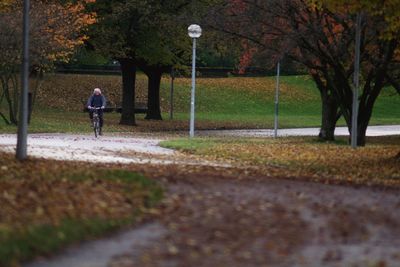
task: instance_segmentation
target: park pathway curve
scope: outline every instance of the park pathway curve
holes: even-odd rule
[[[54,159],[117,163],[134,163],[133,168],[148,168],[146,175],[162,182],[166,190],[166,196],[160,207],[151,213],[145,222],[133,228],[102,239],[75,245],[51,257],[37,259],[23,267],[132,267],[136,266],[185,267],[219,266],[242,267],[274,266],[279,267],[349,267],[379,266],[400,267],[400,195],[398,190],[347,186],[338,186],[246,175],[246,170],[207,162],[181,158],[178,152],[158,147],[161,138],[105,137],[98,139],[85,135],[37,134],[30,135],[29,147],[31,155]],[[0,135],[0,149],[11,152],[15,149],[16,135]],[[182,169],[190,165],[189,172]]]
[[[149,137],[115,136],[106,135],[96,139],[93,135],[83,134],[29,134],[28,141],[28,155],[33,157],[69,161],[80,161],[96,163],[127,164],[158,164],[165,165],[172,164],[195,165],[220,166],[231,166],[227,164],[217,163],[197,158],[191,158],[171,149],[162,148],[158,144],[166,138]],[[0,134],[0,150],[6,152],[15,153],[17,138],[16,134]]]
[[[169,267],[206,267],[210,266],[227,267],[255,267],[264,266],[293,267],[356,267],[375,266],[396,267],[400,266],[400,213],[400,195],[397,191],[327,185],[312,183],[258,178],[239,180],[224,174],[204,175],[198,174],[188,177],[177,177],[172,175],[164,182],[167,189],[167,195],[160,208],[160,214],[141,226],[102,240],[88,242],[48,259],[40,259],[23,267],[148,267],[152,266]]]

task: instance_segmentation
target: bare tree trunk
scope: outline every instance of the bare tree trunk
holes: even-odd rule
[[[119,59],[120,65],[121,65],[123,90],[122,99],[122,113],[121,115],[120,124],[125,125],[132,125],[132,126],[136,125],[135,114],[135,91],[136,69],[136,65],[133,59]]]
[[[337,122],[340,117],[340,113],[338,111],[339,106],[336,100],[333,96],[331,91],[329,89],[327,82],[323,82],[323,81],[320,75],[315,72],[312,76],[320,92],[322,107],[321,126],[319,136],[320,141],[334,141],[335,137],[334,134]]]
[[[44,77],[44,73],[42,68],[38,67],[35,67],[31,69],[30,77],[35,80],[34,84],[32,84],[31,88],[32,98],[31,102],[32,108],[33,109],[35,105],[38,93],[39,90],[42,84]]]
[[[14,109],[15,105],[15,103],[13,103],[13,99],[11,95],[12,93],[10,87],[10,79],[12,79],[12,74],[8,74],[10,75],[5,75],[1,78],[2,82],[2,86],[4,91],[4,96],[8,106],[9,116],[9,122],[12,124],[17,125],[18,122],[17,117],[17,109]],[[18,90],[18,88],[14,88],[14,90]]]
[[[325,141],[333,141],[335,140],[334,131],[335,133],[336,124],[339,117],[340,119],[340,113],[338,116],[338,105],[336,101],[332,96],[326,95],[325,96],[321,96],[322,104],[322,114],[321,127],[319,135],[319,139]]]
[[[148,80],[148,108],[147,113],[145,119],[150,120],[162,120],[160,105],[160,87],[162,72],[162,70],[156,68],[152,68],[147,72]]]
[[[139,66],[141,70],[145,73],[148,78],[148,110],[145,119],[150,120],[162,120],[160,105],[160,87],[162,74],[169,71],[171,67],[160,65],[149,65],[143,60],[138,62]]]

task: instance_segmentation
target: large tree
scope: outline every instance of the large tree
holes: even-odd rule
[[[188,11],[192,1],[188,0],[180,0],[171,2],[154,0],[148,2],[140,7],[136,6],[140,13],[146,13],[141,22],[141,28],[138,34],[139,45],[137,51],[137,61],[138,67],[148,76],[148,109],[146,119],[162,120],[160,106],[160,85],[162,74],[170,71],[173,66],[177,67],[188,60],[191,53],[190,44],[190,40],[187,35],[187,24],[184,18]]]
[[[135,58],[136,42],[136,34],[139,22],[139,15],[125,8],[126,1],[116,1],[98,0],[87,5],[87,10],[97,13],[97,23],[90,28],[88,46],[107,57],[113,58],[120,63],[122,74],[122,112],[120,124],[131,125],[135,125],[135,90],[136,68]]]
[[[224,19],[214,13],[214,27],[238,37],[250,40],[269,53],[272,61],[276,62],[285,56],[301,63],[306,67],[314,79],[321,94],[322,106],[322,118],[321,137],[325,139],[332,139],[337,119],[340,114],[344,117],[350,132],[351,128],[352,104],[352,83],[354,71],[355,15],[347,5],[341,10],[334,10],[325,3],[318,3],[305,0],[268,0],[264,1],[248,0],[238,0],[234,1],[226,0],[221,10],[217,10],[218,14],[225,14]],[[362,82],[362,89],[359,101],[358,134],[358,145],[364,145],[367,126],[371,117],[374,103],[387,81],[398,81],[392,70],[397,66],[398,29],[391,31],[390,38],[384,38],[387,34],[388,20],[379,12],[370,12],[366,11],[363,16],[362,29],[361,60],[363,77]]]
[[[35,76],[39,72],[51,68],[55,61],[67,61],[73,53],[75,48],[83,43],[87,38],[83,33],[85,27],[95,22],[94,14],[84,12],[84,3],[92,0],[72,1],[56,1],[50,2],[42,0],[32,0],[30,11],[30,63],[31,75]],[[22,0],[8,0],[0,3],[0,78],[1,82],[0,91],[0,107],[3,100],[7,102],[8,117],[0,111],[0,116],[8,123],[17,124],[18,101],[20,92],[19,77],[22,49]],[[38,86],[31,85],[31,91]]]
[[[98,14],[98,24],[93,26],[91,45],[97,50],[118,60],[121,64],[123,79],[123,92],[121,124],[135,125],[134,107],[135,97],[135,75],[137,66],[148,76],[148,106],[147,119],[161,119],[160,100],[159,95],[161,76],[173,66],[180,64],[189,57],[190,49],[190,40],[186,36],[186,24],[184,20],[184,15],[188,10],[192,1],[188,0],[166,1],[160,1],[152,0],[148,1],[132,0],[119,1],[115,0],[111,1],[99,0],[88,7]]]

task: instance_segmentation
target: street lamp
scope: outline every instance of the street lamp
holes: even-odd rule
[[[27,157],[27,130],[28,118],[28,84],[29,62],[29,12],[30,0],[24,0],[23,13],[23,57],[21,77],[22,81],[22,88],[20,100],[19,120],[18,125],[18,131],[16,153],[16,158],[19,160],[25,160]]]
[[[200,37],[202,33],[202,30],[200,26],[196,24],[193,24],[188,27],[188,34],[193,40],[193,47],[192,68],[192,80],[191,101],[191,105],[190,126],[190,138],[194,138],[194,132],[195,102],[195,87],[196,69],[195,71],[196,65],[196,39]]]

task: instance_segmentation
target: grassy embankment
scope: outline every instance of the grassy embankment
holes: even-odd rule
[[[263,78],[217,78],[213,79],[201,78],[197,79],[196,114],[196,125],[197,129],[214,128],[271,128],[273,124],[274,96],[275,81],[273,76]],[[116,76],[70,75],[47,75],[40,91],[34,112],[30,132],[90,132],[87,115],[81,112],[82,103],[90,94],[93,87],[101,87],[108,98],[115,104],[121,100],[121,78]],[[280,128],[319,126],[321,109],[318,92],[312,80],[306,76],[287,76],[282,78],[280,98]],[[176,79],[174,103],[175,116],[173,121],[168,120],[169,102],[169,91],[170,81],[165,77],[162,81],[161,96],[161,103],[164,121],[160,122],[143,121],[144,115],[138,115],[138,127],[133,128],[119,125],[119,114],[115,113],[106,114],[107,132],[183,130],[188,128],[190,88],[190,79],[183,78]],[[386,88],[376,103],[371,124],[400,124],[400,98],[392,88]],[[137,96],[139,102],[146,102],[146,77],[140,73],[137,79]],[[15,127],[6,125],[0,120],[0,132],[15,132]],[[344,125],[344,121],[340,121],[339,125]]]
[[[119,170],[115,167],[111,167],[106,170],[104,166],[92,166],[85,163],[74,163],[31,159],[23,163],[16,161],[12,155],[0,153],[0,254],[0,266],[19,266],[19,263],[40,255],[47,255],[71,243],[100,236],[107,232],[132,224],[143,216],[144,212],[155,205],[162,197],[161,187],[154,182],[134,172]]]
[[[339,138],[335,143],[322,143],[311,137],[294,137],[274,139],[268,138],[210,138],[180,139],[165,141],[160,144],[165,147],[177,149],[185,153],[200,156],[207,159],[227,161],[237,166],[244,166],[257,169],[263,175],[280,178],[302,179],[329,183],[373,185],[400,188],[400,159],[394,157],[400,152],[400,135],[390,137],[374,137],[368,138],[366,147],[362,147],[355,150],[347,145],[347,138]]]

